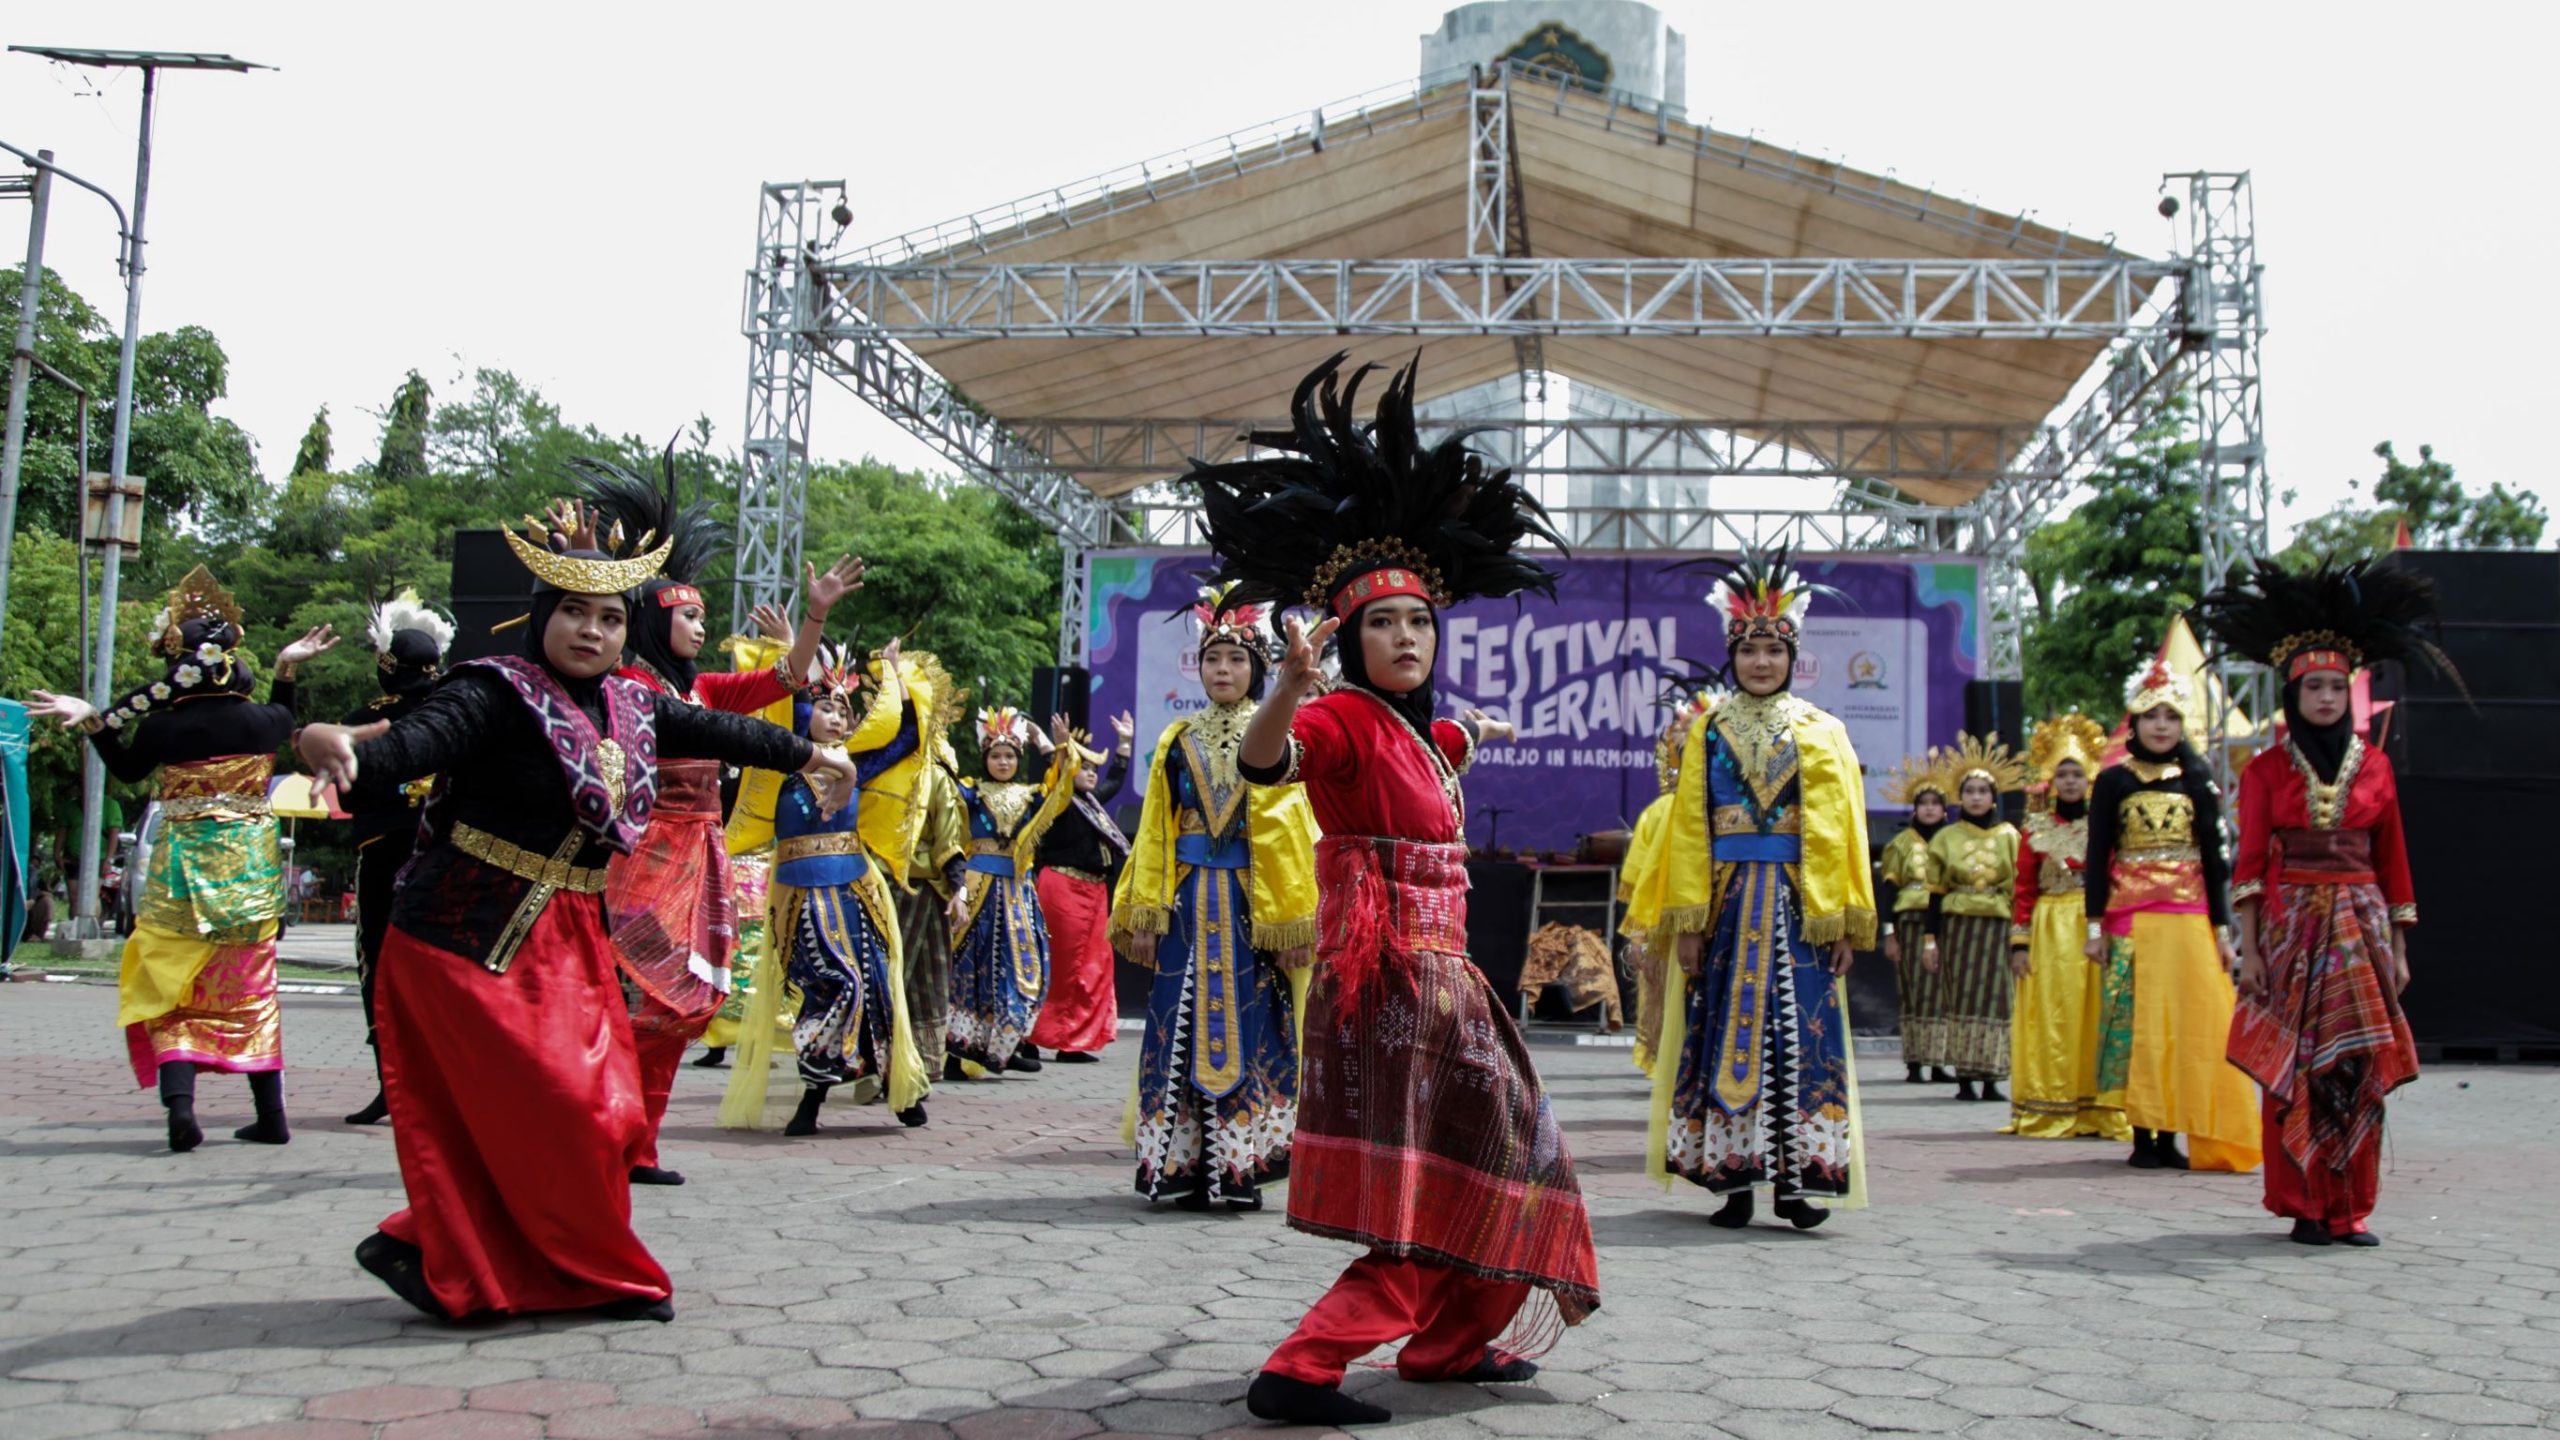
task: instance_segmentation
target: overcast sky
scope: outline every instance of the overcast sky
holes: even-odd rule
[[[316,407],[330,405],[344,465],[372,453],[376,409],[411,366],[444,388],[466,366],[504,366],[538,385],[575,421],[656,437],[705,412],[733,445],[744,408],[740,299],[759,182],[802,176],[849,181],[856,239],[883,238],[1358,92],[1409,81],[1441,4],[1395,0],[689,6],[161,4],[0,7],[0,41],[74,46],[225,50],[279,72],[165,76],[148,229],[147,327],[209,326],[233,360],[227,412],[253,433],[275,477]],[[1663,4],[1689,38],[1691,116],[2163,254],[2169,235],[2153,209],[2164,170],[2253,169],[2273,325],[2265,360],[2272,471],[2308,514],[2375,471],[2374,442],[2431,443],[2475,486],[2497,478],[2552,494],[2530,449],[2549,398],[2523,352],[2548,353],[2554,292],[2491,269],[2550,234],[2548,58],[2508,6],[2222,3],[2151,8],[2049,4]],[[0,55],[0,137],[129,194],[139,79]],[[47,260],[104,311],[120,315],[111,218],[93,197],[58,190]],[[933,465],[928,453],[846,394],[823,388],[812,437],[817,454]],[[0,254],[19,256],[25,209],[0,207]]]

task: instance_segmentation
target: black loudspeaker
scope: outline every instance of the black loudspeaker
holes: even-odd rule
[[[506,543],[502,530],[457,530],[452,565],[452,606],[457,632],[447,660],[448,665],[501,654],[520,653],[521,637],[512,631],[492,634],[492,627],[527,614],[530,578]]]
[[[2560,779],[2416,777],[2400,772],[2399,793],[2420,923],[2408,933],[2413,982],[2403,998],[2415,1038],[2425,1047],[2484,1047],[2492,1053],[2560,1047],[2560,968],[2526,960],[2534,950],[2535,899],[2550,882],[2549,845],[2521,842],[2520,830],[2560,811]]]
[[[1092,677],[1090,670],[1083,667],[1036,667],[1032,676],[1031,702],[1027,712],[1032,722],[1045,728],[1052,715],[1064,714],[1072,726],[1090,730],[1089,712]]]
[[[2422,662],[2383,667],[2376,694],[2396,700],[2386,746],[2400,775],[2408,779],[2560,779],[2560,756],[2553,755],[2548,738],[2560,716],[2560,554],[2530,551],[2400,551],[2385,557],[2384,566],[2423,574],[2434,582],[2442,625],[2442,647],[2461,673],[2461,686]]]
[[[2017,681],[1970,681],[1965,686],[1965,731],[1987,740],[1995,738],[2006,742],[2013,751],[2023,751],[2025,722],[2022,683]],[[1945,737],[1940,743],[1952,743],[1954,737]]]

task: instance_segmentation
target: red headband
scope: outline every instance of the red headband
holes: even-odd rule
[[[2297,680],[2314,670],[2332,670],[2351,676],[2355,668],[2354,657],[2346,651],[2326,648],[2298,651],[2286,662],[2285,671],[2287,681]]]
[[[661,608],[672,609],[687,605],[703,605],[703,598],[699,589],[691,585],[676,584],[666,586],[659,590],[656,597]]]
[[[1375,600],[1397,596],[1410,596],[1432,603],[1431,590],[1424,577],[1414,570],[1396,566],[1388,566],[1364,573],[1352,580],[1332,597],[1331,607],[1337,617],[1346,619],[1360,607]]]

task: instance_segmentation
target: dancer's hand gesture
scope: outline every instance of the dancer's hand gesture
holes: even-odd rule
[[[276,664],[279,669],[294,666],[317,657],[335,647],[340,641],[331,624],[324,624],[309,629],[298,639],[284,646],[277,654]]]
[[[554,499],[545,510],[542,518],[545,527],[555,538],[555,543],[564,544],[569,550],[599,550],[595,512],[578,501]]]
[[[1121,755],[1125,756],[1132,752],[1135,731],[1134,718],[1130,712],[1125,711],[1110,720],[1116,742],[1116,748]]]
[[[804,562],[806,606],[805,614],[813,621],[823,621],[835,603],[848,594],[861,589],[867,566],[863,560],[848,555],[842,556],[823,573],[816,569],[813,562]]]
[[[782,641],[791,638],[792,626],[784,612],[770,603],[759,603],[751,610],[751,623],[761,638],[773,641]]]
[[[58,694],[39,689],[31,692],[34,702],[28,708],[30,716],[57,720],[64,729],[76,727],[95,715],[95,707],[85,700],[75,696]]]
[[[1507,743],[1517,738],[1517,728],[1509,722],[1494,718],[1481,708],[1469,708],[1463,712],[1464,719],[1475,729],[1479,745],[1487,743]]]
[[[386,734],[391,723],[384,719],[357,728],[319,722],[305,727],[294,736],[294,751],[316,779],[339,790],[342,794],[355,783],[359,772],[356,745]]]
[[[1286,624],[1286,648],[1280,671],[1278,688],[1294,702],[1311,691],[1320,675],[1319,660],[1323,644],[1341,628],[1341,617],[1327,617],[1310,632],[1305,628],[1302,619],[1292,616]]]
[[[1704,936],[1697,932],[1687,932],[1678,936],[1676,943],[1676,959],[1683,975],[1695,980],[1702,972],[1704,949]]]
[[[841,809],[857,788],[859,779],[854,763],[842,749],[831,747],[814,747],[811,759],[801,772],[811,783],[818,796],[822,818],[830,818]]]
[[[896,673],[902,659],[901,641],[894,637],[878,651],[881,665],[881,673],[885,677]]]
[[[969,919],[969,895],[967,887],[965,883],[955,886],[951,899],[946,908],[945,917],[953,944],[957,944],[963,936]]]

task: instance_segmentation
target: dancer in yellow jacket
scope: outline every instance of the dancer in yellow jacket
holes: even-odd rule
[[[1737,693],[1718,704],[1688,735],[1670,820],[1656,946],[1672,948],[1686,982],[1666,996],[1666,1034],[1657,1067],[1649,1161],[1656,1174],[1675,1173],[1727,1199],[1711,1222],[1738,1229],[1752,1216],[1754,1185],[1771,1184],[1778,1216],[1805,1230],[1829,1217],[1814,1197],[1855,1201],[1859,1145],[1843,976],[1857,948],[1875,944],[1876,930],[1861,770],[1842,722],[1788,692],[1804,616],[1819,587],[1796,573],[1782,548],[1770,556],[1747,551],[1709,596],[1725,628]]]
[[[1198,671],[1209,707],[1166,728],[1155,747],[1138,830],[1112,902],[1112,940],[1133,962],[1154,970],[1138,1070],[1134,1141],[1138,1154],[1136,1189],[1151,1201],[1169,1196],[1184,1210],[1261,1208],[1260,1185],[1286,1175],[1299,1095],[1296,1023],[1316,933],[1315,823],[1300,785],[1248,786],[1236,769],[1237,746],[1263,691],[1271,661],[1259,606],[1235,606],[1217,589],[1199,607]]]

